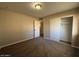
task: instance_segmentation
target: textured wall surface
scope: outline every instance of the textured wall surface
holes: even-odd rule
[[[49,35],[50,32],[50,36],[49,37],[50,37],[50,40],[55,40],[56,41],[62,40],[60,39],[62,35],[61,35],[61,31],[60,31],[61,18],[63,18],[63,17],[69,17],[69,16],[73,16],[73,27],[72,27],[72,45],[77,46],[79,47],[79,39],[78,38],[79,33],[78,33],[79,31],[78,28],[79,28],[79,24],[78,23],[79,21],[78,20],[79,20],[79,11],[78,11],[79,9],[77,8],[77,9],[69,10],[69,11],[61,12],[62,13],[54,14],[54,15],[50,15],[44,18],[44,21],[45,23],[44,23],[44,34],[45,34],[45,36],[44,36],[46,38],[46,35]],[[49,30],[49,31],[46,31]],[[49,26],[47,27],[47,26]],[[51,28],[49,29],[49,28]],[[47,21],[48,21],[48,22]],[[47,23],[46,23],[47,22]]]
[[[37,19],[30,16],[23,14],[15,12],[10,11],[0,10],[0,47],[3,46],[7,45],[8,44],[9,44],[20,41],[26,39],[27,40],[28,39],[32,39],[34,35],[33,28],[34,30],[33,25],[33,20],[35,20]]]

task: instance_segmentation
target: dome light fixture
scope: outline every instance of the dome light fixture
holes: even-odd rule
[[[37,9],[41,9],[41,5],[40,4],[36,4],[35,7]]]

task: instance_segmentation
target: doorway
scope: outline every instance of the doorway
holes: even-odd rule
[[[40,37],[44,38],[42,37],[44,37],[43,26],[43,20],[40,20]]]
[[[43,24],[43,20],[41,19],[37,20],[34,20],[33,22],[34,34],[34,38],[39,38],[37,37],[43,38],[44,37]]]
[[[73,16],[69,17],[67,17],[61,18],[61,40],[60,41],[71,45],[72,37],[72,26],[73,20]]]
[[[33,24],[34,26],[33,25],[34,29],[34,38],[36,38],[40,37],[40,21],[38,20],[34,20]]]

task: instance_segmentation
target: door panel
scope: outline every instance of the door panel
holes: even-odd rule
[[[35,31],[34,29],[35,34],[35,38],[40,36],[40,21],[39,20],[35,20]]]

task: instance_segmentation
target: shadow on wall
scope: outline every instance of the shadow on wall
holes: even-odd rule
[[[76,48],[79,48],[79,38],[78,40],[79,35],[75,35],[72,42],[72,46],[75,47],[77,47],[71,50],[72,54],[70,55],[77,57],[78,57],[79,53],[78,55],[79,51],[78,52],[79,49]],[[75,51],[75,49],[76,49],[76,50]]]
[[[78,40],[79,35],[75,35],[72,39],[73,39],[72,44],[74,46],[79,47],[79,38]]]

